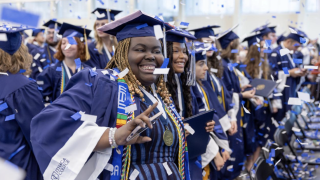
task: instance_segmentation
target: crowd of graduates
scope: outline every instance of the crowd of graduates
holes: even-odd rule
[[[0,41],[0,138],[0,157],[25,170],[27,180],[55,179],[66,180],[81,179],[100,180],[145,179],[228,180],[244,178],[244,172],[250,172],[266,144],[275,141],[274,135],[280,123],[292,109],[291,99],[298,100],[297,92],[308,91],[313,101],[319,100],[318,59],[319,46],[316,40],[309,39],[306,33],[294,27],[288,26],[288,33],[277,37],[276,26],[264,24],[249,32],[250,35],[241,40],[235,32],[236,25],[223,32],[215,33],[219,25],[210,25],[193,29],[174,26],[157,17],[152,17],[139,11],[118,19],[115,16],[122,11],[98,8],[91,13],[98,15],[92,30],[53,19],[43,24],[43,28],[32,28],[32,38],[24,32],[30,28],[22,27],[0,26],[0,33],[5,34],[7,38]],[[192,136],[197,132],[185,121],[212,110],[214,114],[202,129],[210,135],[208,139],[197,139],[207,144],[205,152],[197,156],[190,154],[188,149],[197,149],[194,142],[188,141],[188,137]],[[258,87],[251,84],[255,80],[259,82],[274,82],[275,86],[266,96],[255,94],[269,84]],[[127,138],[137,126],[149,128],[128,142]],[[162,114],[151,122],[150,118],[160,112]]]

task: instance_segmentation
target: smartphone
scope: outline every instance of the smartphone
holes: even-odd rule
[[[146,127],[144,128],[140,127],[142,126],[137,126],[132,132],[126,139],[127,142],[131,141],[134,138],[139,135],[147,129],[148,129],[148,125],[147,127],[145,123],[144,123]],[[157,121],[154,121],[161,115],[162,115],[163,112],[160,112],[154,115],[154,116],[150,118],[151,123],[153,124]]]

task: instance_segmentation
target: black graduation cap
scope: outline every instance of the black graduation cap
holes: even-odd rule
[[[245,40],[244,38],[242,42],[243,42],[247,41],[248,43],[248,47],[249,47],[255,43],[257,43],[260,39],[261,41],[261,35],[259,34],[255,34],[257,35],[253,35],[246,37]]]
[[[40,28],[38,29],[33,29],[32,34],[33,37],[37,36],[38,33],[43,32],[46,30],[41,28]]]
[[[177,28],[175,29],[173,29],[166,31],[166,41],[182,43],[185,43],[185,38],[192,39],[190,40],[194,40],[197,38],[188,32],[188,31]]]
[[[209,36],[215,36],[214,32],[212,28],[218,28],[221,26],[217,25],[209,25],[207,26],[195,29],[189,30],[190,31],[194,31],[195,33],[195,35],[194,35],[197,39],[204,38],[209,38]]]
[[[0,49],[1,49],[11,55],[12,55],[20,48],[22,41],[22,37],[23,31],[27,29],[27,28],[14,27],[10,28],[0,26],[0,33],[4,33],[6,35],[7,39],[6,41],[4,40],[0,40]]]
[[[108,15],[107,11],[109,10],[110,18],[113,22],[115,20],[115,16],[121,12],[123,11],[110,9],[102,8],[96,8],[93,12],[92,10],[92,14],[96,14],[97,18],[97,20],[99,20],[108,19]]]
[[[279,44],[287,38],[283,35],[285,34],[280,34],[282,35],[278,36],[277,41],[276,41],[278,45],[281,45]]]
[[[61,26],[60,30],[59,30],[58,34],[62,35],[62,37],[84,37],[84,33],[85,33],[87,37],[88,37],[91,31],[91,30],[83,28],[80,26],[76,26],[71,24],[65,23],[64,22]]]
[[[173,27],[167,23],[163,22],[161,19],[152,17],[140,11],[136,11],[136,12],[119,19],[115,21],[109,23],[99,28],[99,30],[111,35],[116,36],[117,40],[119,41],[123,40],[127,38],[136,37],[140,37],[155,36],[154,29],[153,25],[160,25],[161,27],[165,26],[167,31],[168,30],[173,29]]]
[[[224,32],[220,33],[217,38],[220,44],[223,49],[226,49],[230,43],[234,40],[239,38],[239,36],[235,33],[233,31],[237,26],[238,28],[238,24],[233,27],[229,29]]]
[[[62,24],[58,22],[52,19],[48,21],[44,24],[42,25],[49,28],[50,29],[54,29],[56,24],[57,24],[57,29],[60,29],[61,25]]]

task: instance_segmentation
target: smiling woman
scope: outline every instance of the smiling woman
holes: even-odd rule
[[[162,22],[138,11],[130,15],[110,23],[98,29],[112,35],[116,35],[119,42],[114,55],[108,65],[106,70],[86,68],[70,79],[64,93],[54,102],[33,119],[31,137],[36,157],[39,162],[41,170],[45,179],[56,178],[61,180],[68,179],[98,179],[102,180],[117,179],[163,179],[186,180],[190,179],[189,177],[187,152],[184,129],[181,119],[174,106],[161,76],[153,74],[154,69],[160,67],[164,59],[162,52],[162,44],[155,38],[154,25],[164,26]],[[142,127],[148,126],[149,128],[128,142],[127,138],[137,126]],[[162,112],[160,116],[151,122],[149,117]],[[63,172],[59,167],[62,162],[65,167]],[[56,142],[49,145],[44,142],[51,142],[54,138]],[[140,27],[147,22],[147,26]],[[164,25],[168,28],[172,27]]]
[[[37,80],[38,84],[42,89],[43,98],[46,103],[50,103],[57,99],[64,90],[71,77],[82,69],[86,66],[83,62],[87,61],[86,47],[84,43],[79,39],[84,37],[85,32],[87,37],[91,31],[69,24],[63,23],[59,32],[62,37],[57,46],[57,51],[54,56],[59,62],[47,68],[37,76]]]

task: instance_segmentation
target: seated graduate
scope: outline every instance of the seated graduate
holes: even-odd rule
[[[221,33],[217,37],[218,41],[216,43],[218,51],[221,49],[221,53],[220,55],[222,59],[223,71],[222,79],[225,86],[226,87],[225,92],[228,91],[229,94],[232,95],[232,104],[237,121],[233,125],[232,129],[235,129],[235,133],[231,136],[228,137],[229,141],[229,145],[233,152],[230,159],[226,163],[225,167],[232,169],[232,173],[224,172],[226,173],[221,174],[221,179],[233,179],[239,176],[241,172],[243,164],[244,150],[243,134],[242,129],[241,113],[242,109],[241,104],[242,98],[252,98],[255,93],[255,89],[243,92],[246,86],[242,87],[240,85],[238,74],[235,67],[238,65],[237,60],[237,54],[239,46],[239,38],[237,34],[232,31],[238,26],[236,26],[226,31]]]
[[[31,52],[35,49],[39,49],[43,48],[43,46],[45,41],[44,34],[44,30],[46,29],[33,29],[32,32],[32,38],[33,38],[31,43],[27,43],[28,51],[31,55]]]
[[[277,88],[277,92],[283,94],[280,96],[282,108],[278,108],[278,112],[274,114],[274,118],[278,121],[281,121],[285,117],[285,113],[289,110],[291,110],[291,105],[288,104],[289,97],[298,97],[296,92],[298,87],[297,87],[300,82],[301,78],[307,74],[307,70],[305,69],[299,68],[299,63],[295,63],[293,59],[298,59],[294,56],[297,54],[291,54],[289,53],[281,56],[280,51],[285,48],[291,51],[295,51],[301,46],[300,39],[304,37],[304,33],[296,28],[295,30],[296,32],[291,33],[287,36],[285,40],[283,40],[277,48],[275,48],[269,56],[269,61],[273,71],[273,76],[275,81],[280,79],[281,81]],[[290,88],[286,88],[287,85]],[[293,27],[290,28],[294,29]]]
[[[26,180],[41,180],[43,179],[37,162],[32,151],[32,148],[30,140],[30,129],[31,119],[44,108],[41,94],[35,81],[30,80],[24,75],[28,75],[31,72],[29,67],[30,67],[32,61],[32,57],[28,52],[28,48],[23,43],[21,33],[24,29],[17,27],[6,29],[9,27],[0,27],[0,33],[6,35],[8,41],[0,41],[0,82],[2,85],[0,89],[0,158],[2,158],[13,163],[26,171]]]
[[[63,38],[59,42],[57,48],[57,53],[53,56],[59,61],[53,66],[46,68],[43,72],[38,75],[37,80],[38,85],[44,90],[42,92],[45,103],[50,103],[57,99],[64,90],[71,77],[75,74],[81,70],[86,66],[83,62],[87,61],[90,57],[86,49],[86,45],[79,39],[84,37],[84,40],[90,34],[91,30],[86,29],[66,23],[63,23],[59,32],[59,33]]]
[[[78,73],[71,78],[63,94],[55,101],[34,118],[31,125],[31,137],[34,150],[42,172],[45,179],[57,177],[70,180],[77,179],[98,179],[102,180],[113,179],[148,179],[190,179],[184,129],[179,113],[175,109],[162,76],[153,74],[154,68],[160,68],[164,60],[162,52],[162,44],[156,37],[154,28],[161,27],[165,23],[138,11],[125,17],[101,27],[100,30],[112,35],[116,35],[119,44],[114,56],[108,64],[107,70],[96,70],[87,68]],[[149,128],[127,143],[126,139],[137,126],[143,126],[144,121]],[[160,112],[163,113],[151,123],[149,117]],[[170,25],[164,25],[170,30]]]
[[[109,61],[110,61],[114,53],[113,51],[117,44],[117,42],[114,36],[110,35],[99,30],[97,29],[99,28],[110,22],[115,20],[115,16],[122,11],[115,10],[102,8],[97,8],[91,13],[96,14],[97,18],[95,22],[93,27],[95,34],[94,33],[95,41],[91,43],[88,46],[91,59],[87,61],[84,63],[91,67],[95,67],[98,69],[104,69]]]
[[[30,76],[31,78],[36,79],[39,73],[41,73],[43,70],[56,63],[57,60],[53,57],[56,52],[56,47],[59,41],[58,37],[57,36],[57,31],[59,31],[61,24],[54,20],[50,20],[44,24],[42,25],[48,28],[47,29],[45,33],[46,41],[43,48],[35,48],[30,52],[33,57],[33,62],[31,66],[32,72]]]

